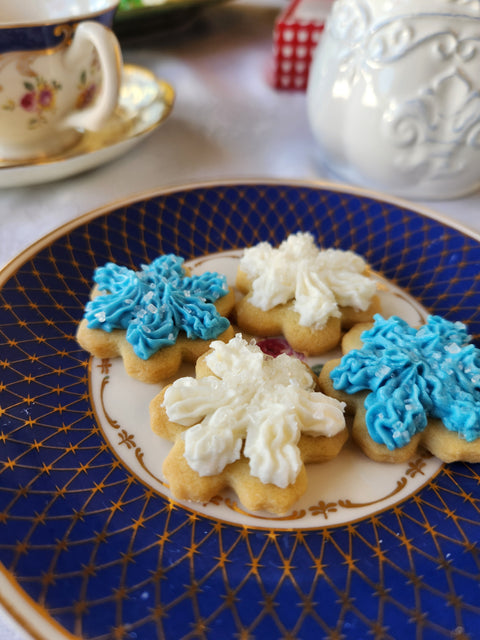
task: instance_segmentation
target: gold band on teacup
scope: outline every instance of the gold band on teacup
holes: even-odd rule
[[[0,53],[0,72],[14,59],[18,60],[17,67],[21,66],[22,62],[36,56],[43,55],[50,55],[54,54],[71,42],[75,30],[79,23],[71,24],[57,25],[54,31],[54,35],[58,37],[64,36],[62,40],[53,46],[44,48],[29,50],[10,51],[4,53]],[[22,73],[24,73],[21,69],[17,69]],[[0,93],[2,89],[0,86]]]

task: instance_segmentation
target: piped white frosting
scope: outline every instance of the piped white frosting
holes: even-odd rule
[[[227,465],[239,459],[242,451],[249,460],[250,472],[264,483],[272,483],[283,488],[294,482],[302,466],[302,462],[297,444],[302,433],[332,437],[345,428],[344,404],[315,390],[314,378],[308,369],[296,358],[283,354],[275,358],[265,355],[257,345],[248,343],[238,335],[226,344],[218,340],[210,344],[213,350],[206,358],[206,362],[213,375],[197,379],[188,377],[178,379],[165,391],[164,404],[169,420],[190,428],[185,431],[185,457],[190,467],[204,477],[220,473]]]
[[[263,242],[245,250],[240,261],[240,268],[252,282],[250,303],[265,312],[279,305],[293,301],[293,308],[300,315],[299,324],[317,329],[323,327],[330,317],[340,317],[341,313],[339,307],[352,307],[357,310],[365,311],[370,305],[376,290],[376,282],[371,278],[364,275],[367,265],[363,258],[351,251],[332,249],[322,250],[316,246],[312,234],[299,232],[290,236],[277,248],[273,248],[269,243]]]

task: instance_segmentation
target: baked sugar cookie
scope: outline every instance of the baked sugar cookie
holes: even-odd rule
[[[372,460],[387,462],[404,462],[412,456],[418,447],[423,447],[445,462],[461,461],[480,462],[480,351],[473,345],[464,325],[458,322],[453,323],[436,316],[429,316],[426,324],[417,329],[410,326],[398,317],[392,317],[386,320],[376,314],[374,325],[360,333],[357,328],[352,336],[346,334],[343,345],[349,350],[341,359],[328,362],[321,371],[319,383],[324,392],[346,403],[348,412],[354,414],[352,438]]]
[[[307,355],[318,355],[336,347],[341,338],[342,328],[348,328],[359,322],[369,321],[380,308],[376,292],[377,286],[375,280],[368,275],[368,267],[363,258],[353,252],[334,249],[322,250],[316,246],[312,234],[299,232],[290,236],[276,248],[265,242],[245,250],[240,261],[236,281],[237,288],[246,295],[236,303],[236,321],[241,330],[259,336],[283,335],[294,349]]]
[[[316,378],[309,368],[296,358],[283,354],[275,358],[265,355],[258,346],[238,335],[227,343],[213,341],[211,350],[197,361],[196,377],[180,378],[165,388],[152,401],[150,406],[151,424],[153,432],[175,443],[163,464],[163,472],[174,496],[179,499],[206,503],[225,488],[232,487],[245,508],[253,511],[264,510],[277,514],[287,513],[307,488],[306,463],[326,461],[337,456],[348,437],[341,403],[328,397],[316,390]]]
[[[212,339],[228,340],[235,335],[227,316],[234,306],[234,294],[227,286],[225,277],[215,273],[205,273],[200,276],[191,275],[183,265],[183,259],[172,254],[159,257],[149,264],[136,271],[110,263],[95,270],[94,279],[96,283],[77,331],[77,342],[92,355],[103,359],[122,356],[127,374],[141,382],[155,383],[174,375],[178,370],[183,360],[194,363],[199,356],[207,350]]]

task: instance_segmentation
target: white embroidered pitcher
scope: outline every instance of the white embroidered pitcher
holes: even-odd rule
[[[335,0],[312,62],[307,95],[308,117],[323,159],[335,174],[344,180],[406,197],[436,199],[459,197],[480,188],[480,0]]]

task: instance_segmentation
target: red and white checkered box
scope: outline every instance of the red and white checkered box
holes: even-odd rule
[[[294,0],[280,16],[275,23],[274,31],[273,54],[273,67],[271,77],[271,82],[275,88],[287,90],[305,90],[307,86],[309,70],[313,52],[320,38],[324,28],[325,20],[331,8],[333,0]]]

